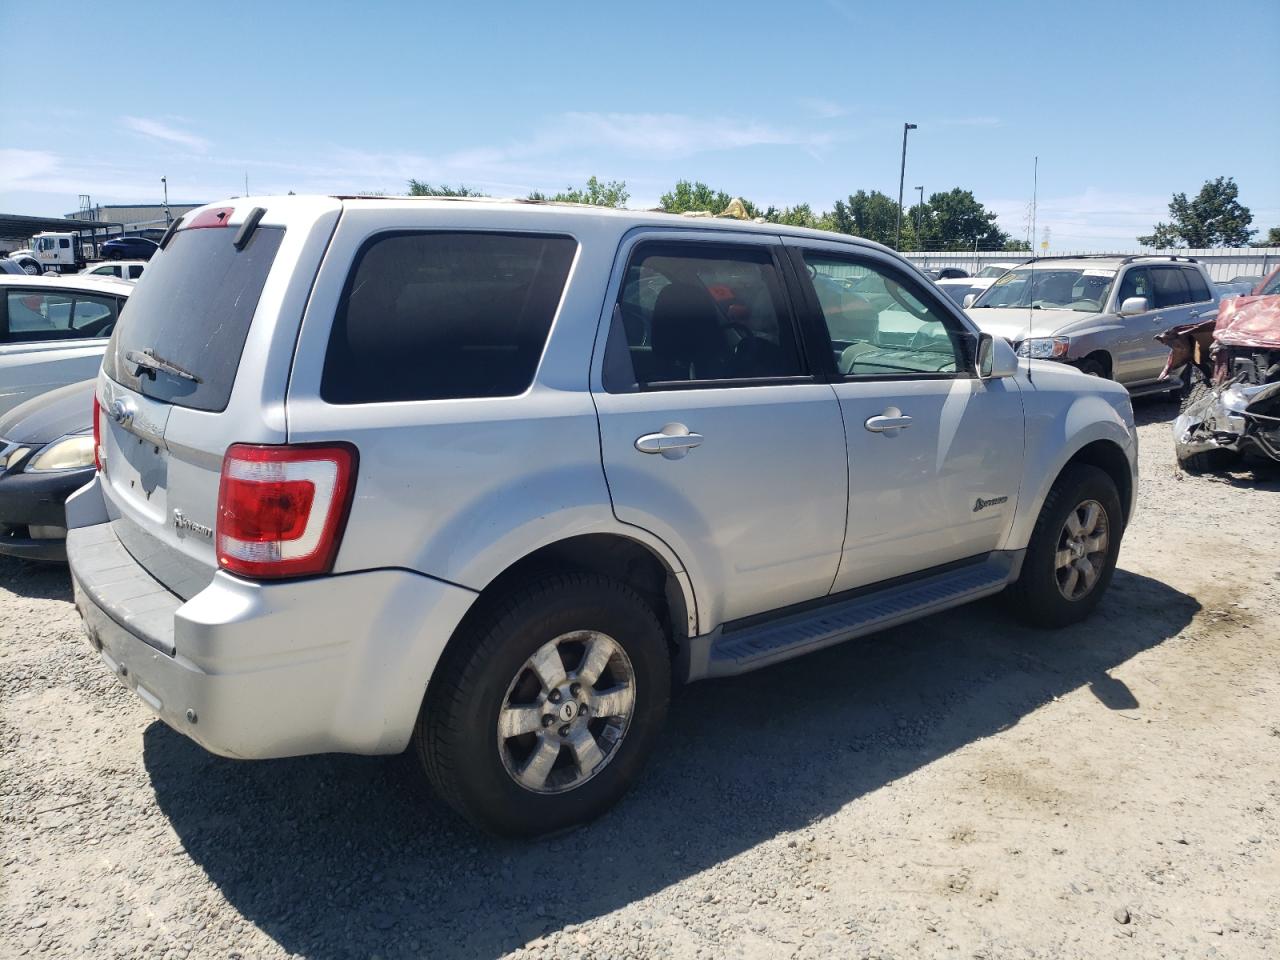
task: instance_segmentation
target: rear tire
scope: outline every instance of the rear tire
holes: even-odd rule
[[[1087,464],[1073,464],[1062,471],[1046,498],[1029,542],[1018,580],[1005,592],[1014,612],[1025,621],[1038,627],[1057,628],[1079,622],[1090,614],[1106,592],[1113,575],[1125,523],[1116,484],[1105,471]],[[1094,506],[1099,512],[1091,524]]]
[[[451,643],[430,686],[416,726],[411,749],[438,795],[475,825],[505,836],[532,836],[551,833],[597,817],[613,805],[636,780],[659,738],[669,702],[671,667],[665,633],[650,606],[626,584],[595,574],[557,573],[523,586],[480,611]],[[589,652],[599,646],[603,671],[590,680]],[[561,678],[547,676],[563,669]]]

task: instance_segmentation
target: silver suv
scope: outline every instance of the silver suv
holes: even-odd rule
[[[1136,438],[1125,390],[1058,364],[1019,363],[1006,342],[983,335],[910,264],[872,242],[771,225],[515,202],[276,196],[192,211],[166,236],[107,351],[95,398],[99,473],[68,502],[68,546],[78,610],[106,665],[168,724],[220,755],[257,759],[334,751],[384,755],[411,749],[439,793],[480,826],[514,835],[548,832],[601,813],[633,782],[660,735],[671,683],[741,673],[1007,589],[1022,616],[1051,627],[1084,618],[1106,591],[1135,492]]]
[[[1169,348],[1155,338],[1171,328],[1217,312],[1218,294],[1203,267],[1192,258],[1172,256],[1099,256],[1095,257],[1038,258],[1009,270],[966,307],[981,330],[1013,342],[1019,356],[1057,360],[1071,364],[1087,373],[1116,380],[1135,394],[1180,390],[1184,382],[1178,378],[1163,379]]]

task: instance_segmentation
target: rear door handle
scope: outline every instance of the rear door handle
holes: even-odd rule
[[[913,419],[895,407],[889,407],[880,415],[870,417],[864,423],[865,429],[871,432],[883,433],[889,436],[896,436],[900,430],[910,426]]]
[[[685,456],[692,449],[702,444],[705,438],[700,434],[690,432],[683,423],[668,423],[660,432],[643,435],[635,441],[635,448],[642,453],[651,454],[660,454],[667,459],[678,459]]]

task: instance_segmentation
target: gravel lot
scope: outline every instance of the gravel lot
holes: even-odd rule
[[[80,635],[65,571],[0,560],[0,681],[2,689],[0,956],[202,957],[826,957],[1280,957],[1280,480],[1178,477],[1172,465],[1168,403],[1139,404],[1143,449],[1142,495],[1111,592],[1091,622],[1049,635],[1019,628],[991,601],[736,680],[695,685],[678,694],[669,724],[669,746],[634,793],[602,821],[554,840],[520,845],[477,835],[419,790],[400,759],[325,757],[248,764],[212,757],[163,726],[107,673]]]

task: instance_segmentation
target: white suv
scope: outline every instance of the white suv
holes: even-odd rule
[[[78,608],[103,661],[169,725],[221,755],[258,759],[330,751],[381,754],[413,750],[440,794],[479,825],[512,835],[547,832],[599,814],[635,780],[664,720],[671,683],[741,673],[1007,589],[1021,614],[1042,625],[1074,623],[1096,606],[1109,582],[1136,488],[1136,442],[1129,398],[1121,387],[1054,363],[1017,363],[1009,344],[980,334],[915,268],[881,246],[847,237],[777,226],[542,204],[469,200],[268,197],[192,211],[165,238],[108,349],[96,396],[100,473],[68,503],[68,546]]]

